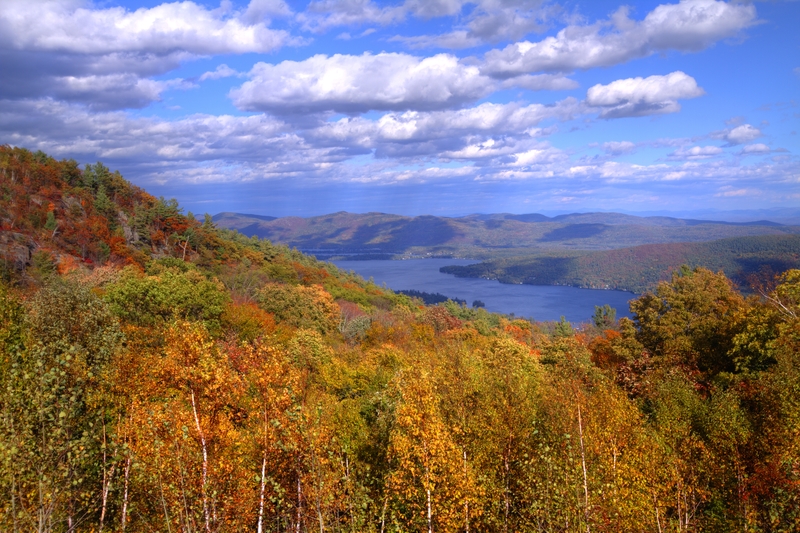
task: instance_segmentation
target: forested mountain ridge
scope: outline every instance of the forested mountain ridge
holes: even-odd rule
[[[773,274],[800,267],[800,235],[766,235],[760,236],[738,237],[699,243],[677,243],[653,244],[621,249],[564,255],[546,254],[492,260],[466,266],[445,266],[440,271],[462,277],[496,279],[504,283],[544,285],[566,285],[587,288],[625,290],[640,294],[656,287],[659,282],[667,281],[680,266],[704,267],[714,271],[722,271],[744,289],[748,289],[752,275]]]
[[[276,218],[228,213],[215,214],[214,221],[220,226],[235,229],[249,236],[256,236],[312,252],[320,258],[352,253],[397,255],[412,254],[454,255],[478,258],[517,255],[526,251],[606,250],[646,244],[676,242],[698,242],[745,236],[799,234],[800,227],[783,225],[768,221],[737,223],[656,217],[639,217],[614,213],[587,213],[548,217],[536,214],[526,215],[473,215],[453,218],[430,216],[409,217],[380,213],[357,214],[341,212],[307,218],[293,217]]]
[[[176,202],[155,199],[98,164],[86,168],[16,148],[0,147],[0,216],[4,270],[0,288],[0,530],[52,532],[218,532],[595,531],[798,531],[800,520],[800,271],[792,270],[760,287],[760,297],[743,298],[723,275],[688,267],[632,303],[633,320],[615,321],[610,309],[598,309],[593,323],[575,329],[567,322],[539,325],[453,304],[426,306],[282,246],[244,236],[183,214]]]

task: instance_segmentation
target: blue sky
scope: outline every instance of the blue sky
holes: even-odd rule
[[[337,211],[456,215],[478,212],[549,213],[601,210],[668,213],[800,207],[800,1],[759,2],[708,0],[613,2],[518,0],[360,0],[177,2],[95,0],[3,0],[0,11],[0,142],[86,163],[101,161],[157,196],[174,197],[194,213],[232,211],[282,216],[309,216]]]

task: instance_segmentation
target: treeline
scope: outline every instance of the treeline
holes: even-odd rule
[[[424,291],[410,290],[399,290],[398,293],[406,295],[413,298],[417,298],[427,305],[434,305],[447,302],[448,301],[452,301],[460,305],[466,305],[466,300],[455,298],[450,298],[440,293],[429,293]]]
[[[0,531],[205,531],[455,532],[478,531],[798,531],[800,523],[800,271],[791,271],[762,288],[763,297],[743,298],[723,275],[687,267],[632,304],[633,320],[615,321],[610,309],[598,308],[593,326],[541,325],[451,303],[428,307],[295,252],[189,219],[176,208],[175,221],[195,230],[198,240],[185,247],[178,239],[128,245],[148,258],[142,263],[121,253],[88,262],[32,224],[22,235],[50,252],[55,268],[47,273],[31,261],[11,269],[0,289]],[[165,224],[156,217],[142,231]]]
[[[442,267],[440,271],[462,277],[478,277],[498,280],[504,283],[519,283],[539,285],[566,285],[587,288],[625,290],[637,293],[653,290],[659,282],[669,280],[672,273],[682,265],[707,268],[714,271],[722,271],[741,288],[748,288],[754,277],[771,277],[786,270],[800,268],[800,235],[766,235],[762,236],[738,237],[700,243],[682,243],[652,244],[613,250],[567,254],[551,253],[487,261],[471,265]]]

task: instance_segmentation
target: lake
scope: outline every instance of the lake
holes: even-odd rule
[[[637,295],[622,291],[583,289],[571,287],[502,284],[497,281],[471,278],[460,278],[439,272],[440,267],[448,265],[468,265],[478,262],[473,260],[436,258],[411,260],[371,260],[331,261],[338,267],[346,271],[353,271],[368,280],[371,276],[375,283],[396,290],[416,290],[431,293],[440,293],[448,297],[465,300],[470,307],[475,299],[483,301],[488,311],[530,318],[540,321],[558,320],[563,315],[571,323],[589,322],[594,312],[594,307],[608,304],[616,309],[618,317],[629,316],[628,301]]]

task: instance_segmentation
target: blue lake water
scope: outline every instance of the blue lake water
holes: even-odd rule
[[[488,311],[530,318],[540,321],[558,320],[563,315],[570,322],[577,323],[589,321],[594,312],[594,307],[608,304],[616,309],[618,317],[629,316],[628,301],[637,295],[621,291],[583,289],[571,287],[501,284],[497,281],[471,278],[460,278],[439,272],[440,267],[448,265],[467,265],[477,263],[473,260],[455,259],[420,259],[409,260],[331,261],[338,267],[346,271],[353,271],[368,280],[371,276],[375,283],[396,290],[415,290],[433,293],[440,293],[448,297],[465,300],[470,307],[475,299],[483,301]]]

